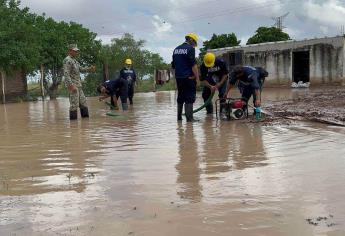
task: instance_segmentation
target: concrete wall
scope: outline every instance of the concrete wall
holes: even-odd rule
[[[244,53],[243,65],[260,66],[266,69],[269,73],[269,77],[266,79],[267,83],[274,84],[289,84],[292,80],[292,67],[291,50],[284,50],[282,51],[278,51],[256,52],[250,52]]]
[[[293,51],[310,51],[310,81],[312,84],[327,83],[345,83],[345,69],[344,65],[345,57],[345,41],[343,36],[337,36],[339,37],[317,39],[298,41],[291,41],[272,43],[259,44],[241,47],[234,47],[210,50],[218,56],[222,56],[227,57],[227,54],[237,51],[242,51],[243,55],[243,65],[260,66],[265,68],[269,72],[269,76],[266,80],[268,84],[290,84],[293,80]]]
[[[14,73],[6,75],[5,86],[5,91],[6,99],[7,101],[11,101],[15,99],[16,97],[26,95],[27,93],[27,84],[26,77],[23,73],[19,72],[14,72]],[[2,91],[1,78],[0,80],[0,103],[1,101],[2,95]]]

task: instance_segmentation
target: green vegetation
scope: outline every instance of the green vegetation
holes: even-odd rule
[[[43,71],[45,93],[49,95],[51,99],[55,99],[59,95],[66,95],[66,89],[61,86],[63,75],[62,67],[63,59],[66,57],[69,44],[76,43],[80,49],[80,58],[77,60],[84,66],[96,65],[97,73],[88,75],[84,81],[85,91],[86,95],[95,95],[96,86],[103,80],[104,67],[109,67],[110,76],[116,74],[123,67],[123,63],[126,58],[132,58],[134,66],[140,78],[153,74],[154,69],[164,69],[169,67],[157,53],[152,53],[144,48],[145,44],[145,40],[135,40],[131,34],[126,34],[121,38],[113,39],[110,45],[101,45],[100,41],[96,40],[97,35],[81,25],[74,22],[58,22],[44,14],[40,16],[29,12],[29,8],[20,9],[20,0],[0,0],[0,13],[1,17],[0,26],[0,72],[3,78],[15,71],[22,71],[26,75],[32,74],[38,71]],[[36,96],[40,94],[40,89],[36,89],[31,91],[29,87],[29,94]]]
[[[289,35],[281,30],[281,29],[274,27],[259,27],[257,30],[255,35],[248,39],[247,44],[248,45],[252,44],[256,44],[268,42],[273,42],[290,40],[291,39]]]
[[[240,45],[241,41],[237,39],[237,37],[235,33],[231,33],[229,34],[222,34],[218,35],[214,34],[213,35],[211,39],[207,41],[204,41],[203,46],[200,50],[199,59],[201,60],[205,54],[206,54],[207,50],[212,49],[228,47],[236,46]]]

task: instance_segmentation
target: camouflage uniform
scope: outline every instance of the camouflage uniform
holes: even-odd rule
[[[87,105],[86,98],[82,89],[81,79],[80,76],[80,72],[87,72],[89,68],[81,67],[79,63],[73,58],[70,56],[68,56],[64,59],[63,64],[65,83],[66,87],[68,88],[72,85],[76,86],[77,90],[77,92],[73,93],[70,92],[70,111],[75,111],[79,108],[77,107],[83,108],[87,107]]]

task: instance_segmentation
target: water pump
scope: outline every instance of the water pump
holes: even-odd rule
[[[225,112],[226,116],[228,120],[238,120],[243,119],[248,117],[248,108],[246,102],[244,101],[240,98],[228,98],[226,99],[218,99],[216,102],[216,107],[217,119],[218,117],[218,104],[219,102],[222,111]]]

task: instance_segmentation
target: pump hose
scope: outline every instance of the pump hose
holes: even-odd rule
[[[120,116],[120,115],[113,112],[107,112],[106,115],[109,116],[115,117]]]
[[[115,116],[120,116],[120,115],[115,113],[112,111],[111,112],[107,112],[106,115],[108,116],[117,117]],[[113,110],[116,110],[116,106],[115,108],[111,103],[107,102],[104,103],[107,105]]]
[[[204,104],[198,108],[194,110],[193,109],[193,113],[196,113],[200,111],[210,104],[211,102],[212,104],[212,100],[215,94],[215,92],[214,92],[212,93],[211,93],[210,97],[206,100]],[[184,113],[183,115],[185,115]]]
[[[111,103],[106,101],[105,104],[109,106],[110,108],[115,110],[117,108],[111,104]]]
[[[211,102],[212,104],[212,100],[215,94],[215,92],[212,92],[208,99],[207,99],[203,105],[198,108],[194,110],[193,109],[193,113],[196,113],[200,111],[210,104]]]

